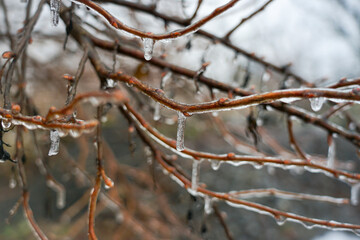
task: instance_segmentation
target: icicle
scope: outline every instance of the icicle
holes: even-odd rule
[[[209,196],[205,196],[204,199],[204,209],[205,215],[206,213],[208,215],[212,213],[213,209],[212,210],[211,198]]]
[[[56,204],[57,208],[61,209],[65,207],[66,199],[66,193],[65,189],[61,184],[57,183],[53,180],[52,179],[48,179],[46,182],[47,186],[53,190],[57,195]]]
[[[176,147],[178,151],[183,151],[185,149],[184,144],[184,137],[185,131],[186,117],[183,113],[179,111],[178,114],[178,121],[177,136],[177,140]]]
[[[51,0],[50,2],[50,6],[52,21],[53,26],[57,26],[59,21],[59,16],[61,0]]]
[[[311,98],[309,99],[311,106],[312,110],[314,111],[318,111],[320,110],[322,106],[325,101],[325,98],[321,97],[317,98]]]
[[[164,89],[167,83],[168,83],[172,76],[172,72],[170,71],[168,71],[163,77],[161,80],[161,89]]]
[[[350,201],[352,205],[358,205],[358,199],[360,187],[360,182],[357,183],[353,185],[352,184],[351,191],[351,196]]]
[[[262,80],[263,82],[267,82],[271,79],[271,75],[270,70],[265,70],[262,75]]]
[[[152,165],[153,161],[153,157],[151,149],[149,146],[145,146],[144,148],[144,152],[146,157],[146,162],[147,160],[148,165]]]
[[[330,134],[329,138],[328,143],[329,144],[327,160],[327,167],[332,168],[334,168],[335,160],[336,151],[335,142],[332,136]]]
[[[160,120],[161,115],[160,114],[160,107],[161,107],[159,103],[156,103],[154,113],[153,120],[156,121]]]
[[[220,168],[221,162],[222,161],[212,160],[211,161],[211,168],[216,171],[217,170]]]
[[[57,155],[59,151],[59,147],[60,141],[59,131],[57,130],[51,130],[50,133],[50,139],[51,143],[50,148],[48,155],[50,156]]]
[[[154,45],[155,41],[152,39],[148,38],[144,38],[143,40],[144,52],[144,56],[145,60],[149,61],[150,60],[151,60],[153,52]]]
[[[197,192],[199,176],[200,164],[200,162],[196,160],[193,161],[192,170],[191,186],[191,190],[194,192]]]
[[[9,187],[10,189],[14,189],[15,188],[17,184],[16,180],[14,176],[11,176],[9,180]]]

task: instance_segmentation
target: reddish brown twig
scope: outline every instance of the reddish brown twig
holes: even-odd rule
[[[307,161],[310,161],[303,151],[301,149],[298,144],[296,140],[293,132],[292,121],[290,117],[288,117],[287,120],[288,131],[290,144],[295,151],[296,151],[297,155],[301,157],[303,159]]]
[[[269,215],[275,218],[275,220],[282,224],[287,220],[303,224],[307,223],[312,224],[308,227],[319,227],[335,229],[352,231],[360,229],[360,225],[324,220],[313,218],[306,217],[299,215],[282,211],[272,208],[260,204],[238,199],[234,198],[228,193],[222,193],[214,192],[200,186],[198,186],[196,190],[196,194],[200,196],[206,195],[210,197],[213,197],[226,202],[230,205],[236,207],[242,208],[262,214]],[[174,167],[168,164],[166,159],[163,155],[150,141],[143,133],[137,125],[136,127],[139,135],[144,142],[149,146],[150,146],[158,163],[172,176],[175,177],[177,182],[187,189],[191,189],[191,181],[178,172],[177,168]],[[122,112],[129,120],[130,116],[126,114],[126,110],[122,110]]]
[[[156,34],[144,32],[128,26],[123,23],[108,12],[99,5],[91,1],[87,0],[75,0],[78,2],[82,3],[87,6],[91,8],[107,19],[107,20],[114,28],[122,30],[142,38],[147,38],[155,40],[172,39],[177,38],[186,34],[188,34],[198,30],[202,26],[209,21],[227,10],[235,5],[239,0],[231,0],[226,4],[222,6],[215,9],[212,13],[198,21],[185,28],[169,33],[161,34]]]
[[[240,26],[250,19],[254,17],[256,15],[264,10],[273,0],[269,0],[257,10],[253,12],[253,13],[248,16],[244,18],[231,30],[223,37],[227,40],[229,40],[230,37],[233,32],[237,30]]]
[[[158,132],[149,125],[129,104],[125,104],[125,108],[134,118],[140,125],[139,127],[143,128],[150,137],[154,138],[157,142],[170,149],[181,156],[190,158],[194,160],[204,159],[208,159],[232,163],[234,165],[248,164],[255,165],[267,165],[276,167],[285,168],[293,166],[301,167],[314,172],[322,172],[328,176],[334,177],[343,180],[351,182],[358,182],[360,179],[360,174],[354,173],[350,173],[326,167],[325,166],[310,162],[306,160],[294,160],[271,157],[261,157],[251,156],[237,155],[233,153],[221,154],[215,154],[196,151],[191,149],[187,148],[180,152],[176,150],[176,141],[166,137]]]

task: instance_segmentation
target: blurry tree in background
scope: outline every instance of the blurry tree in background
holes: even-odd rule
[[[1,92],[2,96],[0,144],[0,153],[3,163],[0,169],[1,215],[0,236],[5,239],[24,239],[34,236],[40,239],[180,239],[309,239],[328,230],[340,230],[360,235],[358,198],[360,186],[359,162],[360,126],[358,122],[360,91],[359,78],[318,81],[302,78],[301,71],[290,63],[281,65],[263,57],[261,52],[251,52],[242,47],[233,35],[266,12],[270,14],[277,0],[254,1],[244,0],[215,1],[216,7],[209,1],[164,0],[142,1],[107,0],[101,1],[34,0],[20,1],[0,0],[1,12]],[[359,12],[350,1],[330,1],[355,19],[359,19]],[[224,24],[224,17],[229,17],[233,25]],[[345,35],[340,26],[335,24],[339,34]],[[308,49],[302,49],[308,57],[312,54]],[[285,50],[276,55],[287,55]]]

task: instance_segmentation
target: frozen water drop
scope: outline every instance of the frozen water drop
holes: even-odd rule
[[[358,183],[357,183],[353,185],[352,184],[351,191],[351,196],[350,201],[352,205],[358,205],[358,201],[360,186],[360,182]]]
[[[217,170],[220,168],[221,162],[222,161],[212,160],[211,161],[211,168],[216,171]]]
[[[287,219],[283,216],[278,216],[277,218],[276,216],[276,221],[279,226],[281,226],[285,223]]]
[[[114,186],[114,182],[111,178],[107,177],[105,182],[104,187],[105,189],[109,189],[113,187]]]
[[[179,151],[183,151],[185,149],[184,144],[184,137],[185,131],[186,117],[183,113],[179,111],[178,114],[178,119],[177,136],[176,149]]]
[[[106,79],[106,84],[108,88],[114,88],[116,86],[116,82],[112,79]]]
[[[48,155],[50,156],[57,155],[59,151],[59,147],[60,141],[59,131],[57,130],[51,130],[50,133],[50,143],[51,141],[50,149]]]
[[[52,20],[52,24],[55,26],[57,26],[59,21],[59,16],[61,0],[51,0],[50,3],[50,7]]]
[[[143,40],[144,50],[144,56],[145,60],[149,61],[150,60],[151,60],[153,52],[154,45],[155,41],[152,39],[148,38],[144,38]]]
[[[325,98],[321,97],[317,98],[311,98],[309,99],[311,107],[313,111],[319,111],[322,107],[323,103],[325,102]]]
[[[191,190],[197,192],[199,176],[200,164],[200,162],[196,160],[193,161],[192,169],[191,186]]]

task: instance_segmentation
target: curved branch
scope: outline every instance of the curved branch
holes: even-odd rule
[[[118,29],[123,30],[136,36],[143,38],[147,38],[155,40],[174,39],[180,37],[198,30],[202,26],[209,21],[227,10],[235,5],[235,4],[241,0],[231,0],[226,4],[222,6],[215,9],[212,13],[189,26],[182,29],[176,30],[172,32],[163,34],[157,34],[145,32],[139,30],[128,26],[123,23],[108,12],[99,5],[89,0],[77,0],[73,2],[79,2],[87,6],[95,11],[104,17],[114,28]]]

